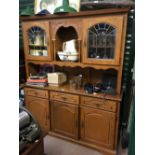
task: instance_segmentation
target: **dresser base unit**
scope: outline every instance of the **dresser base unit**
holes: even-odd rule
[[[92,148],[96,149],[111,155],[116,154],[118,135],[119,116],[120,102],[121,100],[120,95],[115,96],[99,94],[97,95],[92,95],[79,91],[73,92],[69,92],[66,90],[58,88],[58,90],[53,89],[56,87],[37,88],[25,86],[24,91],[25,89],[25,98],[26,106],[32,113],[36,118],[40,124],[42,128],[49,132],[50,135],[55,135],[61,138],[64,138]]]

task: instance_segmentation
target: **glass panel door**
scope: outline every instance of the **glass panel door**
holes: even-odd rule
[[[120,61],[121,52],[123,49],[122,43],[123,27],[123,22],[124,16],[114,16],[110,16],[99,17],[97,18],[92,17],[83,21],[84,25],[83,36],[83,56],[82,54],[83,63],[92,64],[103,65],[119,65]]]
[[[100,24],[93,25],[93,26],[89,28],[88,32],[87,47],[87,56],[88,58],[97,59],[102,59],[100,60],[109,59],[115,59],[115,51],[116,33],[116,29],[112,26],[108,24],[104,23],[98,23]]]
[[[28,38],[28,43],[29,49],[28,54],[32,56],[42,56],[46,57],[48,56],[47,45],[46,32],[41,28],[37,26],[35,26],[31,27],[27,32]]]
[[[25,55],[27,60],[40,60],[38,61],[44,60],[49,61],[53,60],[52,53],[53,53],[52,49],[53,49],[51,42],[50,44],[50,39],[49,22],[47,21],[39,21],[27,22],[27,21],[23,23],[22,22],[23,32],[24,47]]]

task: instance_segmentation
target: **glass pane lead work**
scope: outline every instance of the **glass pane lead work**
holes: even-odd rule
[[[116,33],[116,29],[112,26],[108,24],[104,23],[100,23],[95,25],[90,28],[89,27],[88,34],[88,47],[87,52],[88,50],[87,56],[88,58],[99,59],[114,59],[115,57],[115,51]]]
[[[31,27],[28,31],[28,39],[29,51],[29,55],[36,56],[48,56],[47,48],[47,44],[46,33],[43,29],[37,26],[33,26],[35,27]]]

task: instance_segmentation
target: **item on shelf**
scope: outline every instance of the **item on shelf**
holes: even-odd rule
[[[43,10],[42,10],[35,15],[46,15],[51,13],[46,9],[45,9]]]
[[[73,62],[78,60],[79,56],[79,53],[72,53],[60,52],[61,51],[57,52],[60,59],[60,60],[65,61],[73,61]]]
[[[85,89],[86,93],[93,93],[94,91],[94,89],[93,84],[89,83],[86,83],[84,86],[84,91]]]
[[[114,88],[110,87],[111,88],[107,88],[104,92],[104,93],[112,95],[116,95],[116,90]]]
[[[47,77],[47,76],[42,74],[41,76],[41,74],[33,75],[31,73],[29,78],[32,79],[43,79]]]
[[[70,6],[69,5],[69,0],[63,0],[63,2],[62,6],[57,7],[54,11],[54,14],[63,13],[76,12],[77,12],[76,9]]]
[[[110,75],[109,76],[108,74],[104,76],[102,80],[103,82],[103,88],[104,86],[103,92],[107,94],[110,94],[115,95],[116,93],[116,79],[117,81],[116,76]]]
[[[33,79],[29,78],[28,77],[27,82],[37,83],[35,82],[40,83],[47,82],[47,78],[43,79]]]
[[[60,60],[67,61],[77,61],[79,57],[79,54],[77,50],[76,49],[76,39],[73,39],[65,42],[63,42],[63,46],[62,47],[63,51],[58,51],[57,53],[60,59]]]
[[[47,82],[42,82],[44,83],[38,82],[26,82],[26,85],[29,86],[44,87],[48,85]]]
[[[50,14],[53,14],[55,8],[61,5],[62,3],[62,1],[60,0],[35,0],[35,14],[38,15],[38,13],[42,12],[41,11],[46,9]]]
[[[67,81],[67,77],[65,73],[59,72],[55,72],[53,73],[49,73],[47,74],[48,78],[48,81],[49,85],[52,85],[50,86],[55,85],[57,86],[62,84],[66,82]]]
[[[75,76],[69,81],[70,89],[75,89],[73,90],[77,89],[80,89],[82,85],[82,74],[78,74],[80,75]]]
[[[72,90],[76,90],[76,84],[72,78],[69,82],[70,89]]]
[[[94,87],[94,92],[99,93],[100,92],[104,92],[105,89],[103,83],[97,83]]]
[[[62,46],[63,52],[69,53],[73,54],[71,53],[77,53],[76,46],[76,41],[77,40],[73,39],[65,42],[63,42],[63,48]]]
[[[44,41],[45,37],[44,39],[45,35],[45,31],[41,28],[37,26],[35,26],[31,27],[28,31],[28,35],[29,39],[28,38],[29,42],[29,46],[30,45],[35,47],[36,46],[44,46]]]
[[[41,35],[40,31],[38,34],[37,32],[35,38],[34,43],[35,45],[42,46],[44,45],[44,37],[42,33]]]
[[[42,65],[40,67],[39,75],[43,75],[47,77],[47,74],[50,73],[54,72],[55,70],[55,69],[54,65],[46,64]]]
[[[26,85],[32,86],[36,86],[43,87],[47,86],[47,76],[45,75],[30,75],[30,76],[27,80]]]
[[[114,81],[109,80],[108,84],[106,86],[106,90],[105,88],[104,93],[114,95],[116,94],[116,91],[114,87],[114,84],[111,83]]]
[[[117,82],[116,76],[111,75],[107,74],[108,75],[103,76],[102,80],[104,88],[105,88],[105,90],[109,88],[111,88],[115,89],[116,87],[116,80]]]
[[[78,13],[80,9],[80,1],[82,0],[69,0],[69,5],[74,8],[75,8]]]
[[[43,50],[30,49],[30,55],[37,56],[43,56]]]
[[[48,54],[47,50],[43,50],[43,56],[48,56]]]

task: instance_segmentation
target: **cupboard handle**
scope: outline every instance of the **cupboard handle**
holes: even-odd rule
[[[46,115],[46,120],[45,125],[47,125],[47,112]]]
[[[78,120],[76,120],[75,123],[75,127],[78,128]]]
[[[46,111],[45,114],[46,112],[46,121],[45,125],[47,126],[48,122],[47,124],[48,119],[48,115]]]
[[[86,47],[86,38],[85,36],[84,43],[84,47]]]
[[[81,124],[81,128],[84,128],[84,122],[82,120]]]

